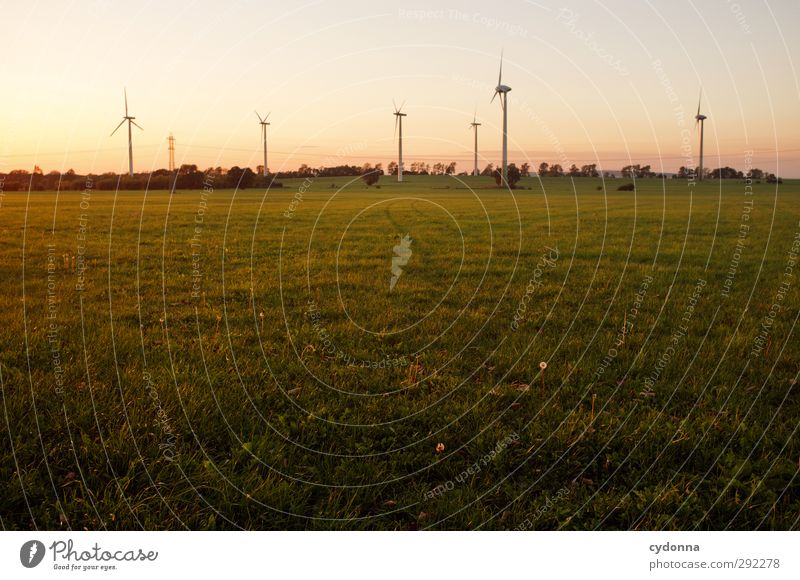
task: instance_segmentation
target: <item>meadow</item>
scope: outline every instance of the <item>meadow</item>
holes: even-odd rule
[[[274,190],[216,190],[211,179],[203,191],[9,193],[0,197],[0,522],[2,529],[748,529],[797,529],[800,512],[799,310],[800,182],[755,183],[751,193],[741,181],[638,180],[636,191],[615,191],[622,179],[525,178],[514,192],[495,188],[489,178],[408,176],[402,185],[385,176],[370,189],[358,178],[288,180]],[[404,258],[394,249],[407,234]]]

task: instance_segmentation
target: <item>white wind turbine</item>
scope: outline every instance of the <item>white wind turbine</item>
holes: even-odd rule
[[[499,94],[500,96],[500,102],[503,112],[503,128],[502,151],[502,183],[507,183],[506,179],[507,175],[507,95],[512,89],[508,86],[502,84],[502,66],[503,54],[501,50],[500,70],[499,71],[498,84],[496,88],[491,101]]]
[[[469,126],[474,130],[474,166],[473,175],[477,176],[479,175],[478,160],[478,127],[481,126],[481,123],[476,122],[476,112],[472,121]]]
[[[267,120],[271,113],[267,113],[267,115],[262,119],[260,115],[255,111],[260,123],[262,131],[263,145],[263,155],[264,159],[263,168],[263,174],[265,177],[268,175],[267,154],[267,126],[271,124]]]
[[[701,88],[698,104],[697,113],[695,117],[696,121],[696,125],[699,129],[700,137],[699,168],[698,180],[703,181],[703,162],[704,150],[703,152],[704,144],[704,121],[707,117],[700,113],[702,90]]]
[[[133,177],[133,167],[132,144],[132,134],[131,125],[136,125],[140,130],[144,130],[134,121],[135,117],[129,116],[128,111],[127,96],[126,89],[124,89],[125,105],[125,114],[122,121],[120,123],[111,134],[111,137],[127,120],[128,124],[128,138],[129,160],[129,175]]]
[[[393,104],[395,108],[394,114],[396,118],[395,129],[395,135],[398,135],[398,125],[399,127],[398,152],[398,182],[403,182],[403,159],[402,136],[402,118],[406,116],[406,114],[401,112],[405,101],[401,105],[399,109],[393,99]]]

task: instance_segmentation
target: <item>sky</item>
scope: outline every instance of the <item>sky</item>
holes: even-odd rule
[[[269,144],[271,172],[309,166],[387,162],[396,158],[392,99],[404,104],[404,161],[457,162],[459,171],[472,170],[473,137],[468,123],[478,116],[480,165],[499,162],[503,115],[498,100],[490,103],[503,50],[503,83],[509,85],[509,161],[518,163],[598,164],[601,170],[614,171],[630,163],[650,164],[655,171],[671,172],[697,161],[699,142],[694,119],[702,86],[706,167],[753,165],[785,177],[800,177],[800,34],[800,3],[796,0],[530,1],[477,2],[322,0],[283,2],[257,0],[148,2],[0,0],[4,24],[0,42],[0,173],[15,168],[102,173],[127,171],[127,138],[123,130],[109,136],[124,113],[123,88],[127,87],[130,113],[145,130],[134,129],[134,169],[141,173],[168,166],[167,136],[175,135],[176,161],[205,167],[261,164],[260,128],[254,110],[270,115]]]

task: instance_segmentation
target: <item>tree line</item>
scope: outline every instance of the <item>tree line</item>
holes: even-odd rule
[[[71,169],[63,173],[52,171],[45,174],[38,165],[32,172],[20,169],[0,174],[0,187],[6,191],[85,190],[88,180],[94,190],[201,189],[206,179],[212,179],[215,188],[254,188],[283,187],[279,179],[329,177],[349,177],[375,175],[375,183],[381,175],[397,175],[397,163],[392,161],[384,168],[382,163],[357,165],[342,165],[314,168],[304,163],[294,170],[263,174],[263,166],[257,166],[255,171],[248,167],[211,167],[201,170],[194,164],[184,164],[176,171],[161,169],[148,173],[137,173],[132,176],[110,172],[99,174],[79,174]],[[542,162],[535,171],[529,163],[509,164],[507,180],[512,188],[522,177],[584,177],[599,178],[601,174],[596,164],[572,165],[565,170],[561,164]],[[704,170],[704,179],[749,179],[771,183],[783,183],[780,177],[755,167],[746,172],[727,167]],[[404,175],[456,175],[457,162],[438,162],[432,164],[416,161],[404,166]],[[623,167],[619,172],[620,177],[629,179],[666,178],[668,174],[654,172],[650,165],[631,164]],[[501,181],[500,168],[489,162],[479,175],[494,178],[499,185]],[[700,169],[681,166],[677,173],[670,175],[674,179],[692,179]],[[617,178],[616,172],[603,171],[602,176],[606,178]],[[469,172],[461,171],[458,176],[468,176]]]

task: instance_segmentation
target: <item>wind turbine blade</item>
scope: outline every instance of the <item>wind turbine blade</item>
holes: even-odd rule
[[[501,48],[501,54],[500,65],[498,81],[498,85],[499,87],[502,83],[502,76],[503,56],[503,51]]]
[[[143,128],[135,122],[136,121],[131,120],[131,123],[141,130],[143,130]]]
[[[263,119],[260,116],[257,111],[254,110],[254,111],[258,118],[260,123],[263,123]]]
[[[123,118],[123,119],[120,123],[114,130],[110,135],[111,136],[123,125],[126,119]]]
[[[490,101],[491,104],[493,102],[498,93],[498,92],[496,89]]]
[[[399,112],[399,111],[396,104],[395,99],[392,99],[392,101],[395,113]]]
[[[126,88],[124,88],[124,92],[125,108],[125,116],[128,116],[128,110],[127,95]]]
[[[701,103],[702,94],[702,90],[701,88],[698,102],[697,114],[699,117],[700,113]]]
[[[268,112],[264,119],[264,122],[266,122],[271,114],[271,110],[270,112]]]
[[[401,105],[399,110],[398,111],[398,112],[402,112],[402,110],[404,106],[406,101],[404,100]]]

